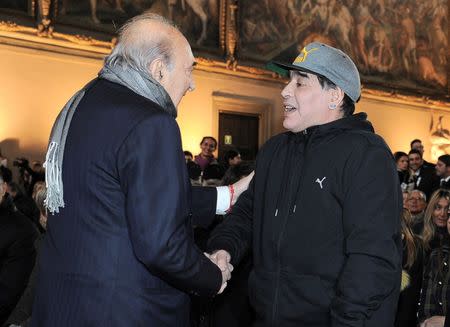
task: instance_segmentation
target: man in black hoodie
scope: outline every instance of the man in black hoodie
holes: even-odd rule
[[[235,266],[251,246],[254,257],[254,267],[249,279],[249,297],[256,314],[255,326],[362,327],[388,327],[393,325],[400,285],[401,265],[401,239],[399,231],[402,196],[391,151],[380,136],[376,135],[365,113],[353,115],[355,104],[360,98],[360,80],[358,70],[350,58],[340,50],[317,42],[306,45],[292,65],[276,63],[279,67],[290,71],[290,81],[282,92],[285,115],[283,123],[288,132],[273,137],[261,149],[257,159],[255,176],[248,190],[240,198],[230,214],[211,236],[208,247],[218,264],[224,267],[229,260]]]

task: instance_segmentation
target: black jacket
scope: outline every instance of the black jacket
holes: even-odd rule
[[[414,188],[419,190],[425,193],[429,200],[434,191],[439,188],[439,180],[435,172],[435,168],[429,168],[423,165],[420,169],[419,176],[413,176],[414,178],[415,187]]]
[[[395,166],[390,150],[381,138],[375,134],[364,113],[306,130],[296,134],[289,132],[274,137],[263,146],[257,159],[255,176],[248,190],[240,197],[231,214],[213,234],[209,244],[209,250],[224,249],[230,252],[234,265],[252,245],[255,266],[249,278],[249,297],[258,317],[255,326],[321,326],[355,326],[376,327],[393,325],[400,285],[402,248],[399,227],[402,197]]]
[[[0,205],[0,326],[4,323],[15,306],[27,284],[29,277],[34,265],[36,253],[34,246],[34,242],[38,235],[37,230],[29,219],[14,209],[11,197],[5,198]]]

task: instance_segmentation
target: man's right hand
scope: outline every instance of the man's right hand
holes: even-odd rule
[[[230,254],[226,251],[224,250],[218,250],[212,254],[208,254],[206,253],[204,254],[214,263],[218,266],[222,273],[222,285],[218,293],[219,295],[223,292],[227,285],[227,281],[230,280],[231,276],[231,272],[232,272],[234,268],[231,264],[230,262],[231,258]]]

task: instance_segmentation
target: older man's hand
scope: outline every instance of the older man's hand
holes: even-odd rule
[[[230,254],[226,251],[224,250],[220,250],[218,251],[217,251],[212,254],[205,253],[206,256],[214,263],[218,266],[222,273],[222,285],[218,293],[219,295],[223,292],[227,285],[228,280],[230,280],[231,276],[231,272],[232,272],[234,268],[231,264],[230,262],[231,258]]]
[[[445,317],[446,316],[432,316],[420,324],[420,327],[444,327]]]

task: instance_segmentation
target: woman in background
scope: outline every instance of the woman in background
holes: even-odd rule
[[[217,164],[217,160],[214,156],[214,152],[217,148],[217,141],[214,137],[210,136],[204,136],[200,144],[201,151],[200,154],[196,155],[194,159],[194,160],[200,167],[203,172],[207,166],[213,163]]]
[[[401,219],[401,230],[403,249],[402,280],[401,291],[397,308],[397,312],[395,322],[395,327],[416,327],[418,322],[417,317],[417,310],[422,280],[423,258],[423,248],[421,239],[411,231],[412,218],[410,212],[404,208]]]
[[[399,151],[394,153],[394,157],[396,164],[400,184],[403,191],[410,191],[414,188],[414,184],[412,180],[410,182],[409,164],[409,160],[408,155],[404,152]]]

